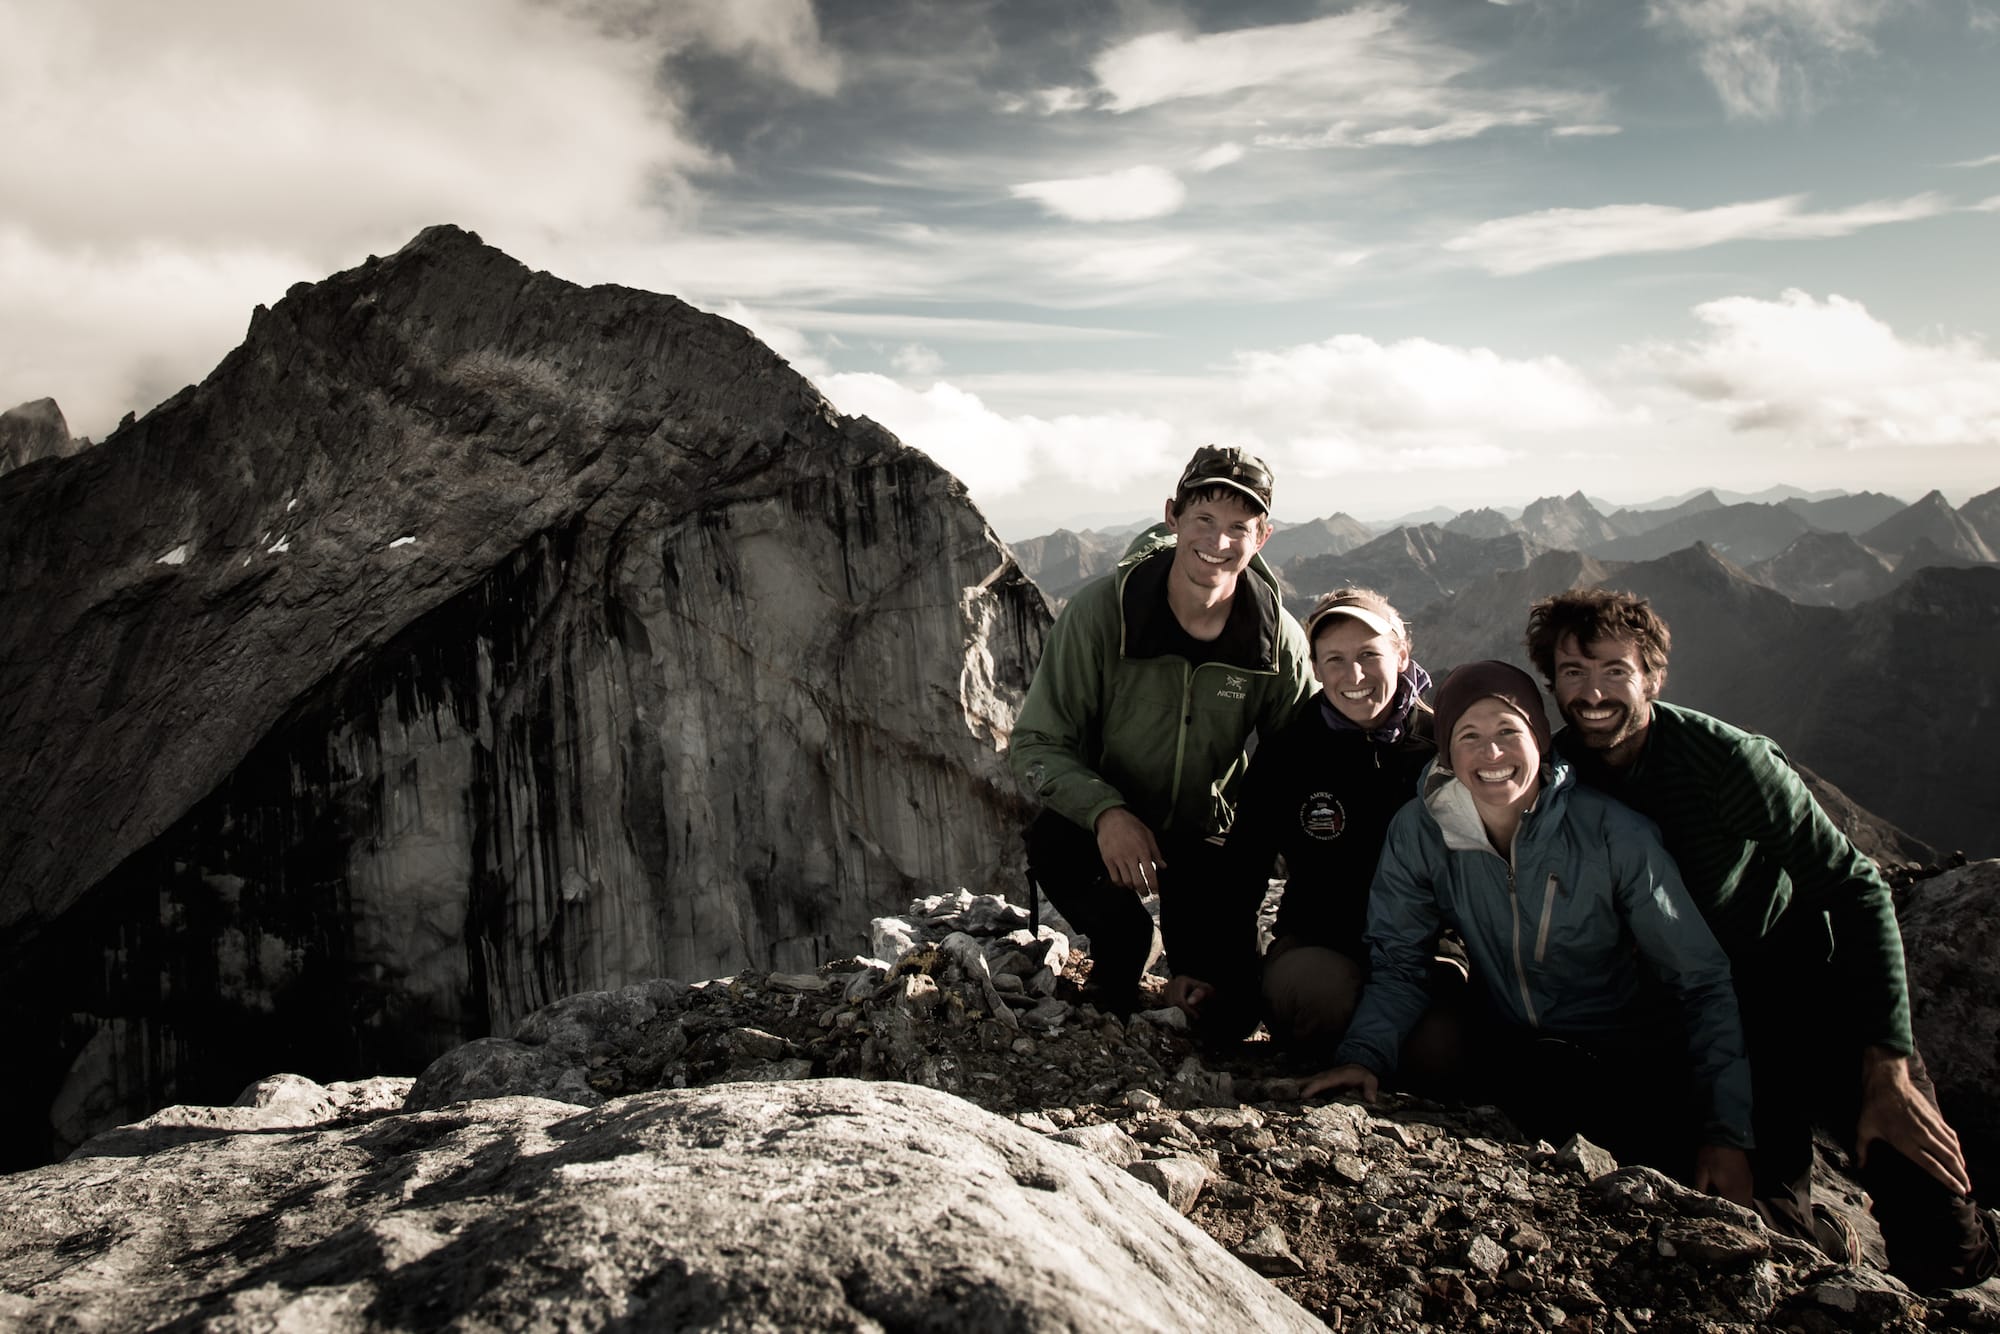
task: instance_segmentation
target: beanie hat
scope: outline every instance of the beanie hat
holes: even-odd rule
[[[1449,756],[1452,732],[1463,713],[1474,704],[1487,697],[1498,698],[1525,718],[1544,760],[1551,756],[1551,733],[1539,688],[1528,674],[1510,664],[1494,659],[1462,665],[1451,672],[1437,691],[1435,706],[1435,733],[1441,750]]]

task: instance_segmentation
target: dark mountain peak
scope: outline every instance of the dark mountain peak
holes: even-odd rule
[[[1959,510],[1960,516],[1978,532],[1989,548],[2000,554],[2000,487],[1970,498]]]
[[[60,408],[53,397],[44,397],[19,404],[0,413],[0,420],[26,425],[33,425],[57,428],[67,435],[67,425]]]
[[[1768,592],[1740,566],[1705,541],[1696,541],[1690,545],[1657,558],[1653,563],[1661,568],[1709,587],[1749,588],[1762,592]]]
[[[1488,538],[1497,537],[1516,530],[1515,523],[1497,510],[1489,507],[1482,507],[1477,509],[1463,511],[1444,525],[1447,531],[1474,538]]]
[[[307,698],[348,678],[406,626],[488,578],[553,533],[590,534],[595,559],[616,562],[631,542],[657,552],[701,514],[790,535],[821,521],[848,535],[799,569],[835,562],[829,587],[860,587],[839,563],[915,540],[972,514],[961,484],[869,421],[839,417],[812,385],[742,327],[668,296],[608,285],[587,289],[531,269],[458,226],[434,226],[394,253],[288,291],[207,378],[120,430],[114,446],[20,472],[0,488],[0,622],[38,626],[40,652],[0,660],[0,690],[14,734],[38,736],[37,758],[0,789],[0,923],[57,914],[122,858],[163,832]],[[753,615],[725,586],[729,531],[719,528],[690,569],[710,570],[710,599]],[[1000,545],[974,516],[968,540],[986,552],[969,588],[1006,563]],[[108,837],[59,848],[51,829],[116,831]],[[105,765],[139,754],[150,761],[113,780]]]
[[[1872,605],[1907,609],[1922,608],[1952,617],[1964,616],[1967,627],[1989,627],[2000,623],[2000,565],[1950,567],[1935,566],[1918,569]]]
[[[1281,568],[1312,557],[1345,552],[1364,545],[1376,537],[1372,531],[1346,514],[1338,513],[1298,523],[1280,523],[1264,549],[1264,560],[1274,568]]]
[[[1995,551],[1972,521],[1955,510],[1938,490],[1931,490],[1918,500],[1861,534],[1861,541],[1876,550],[1902,558],[1907,565],[1912,554],[1928,562],[1941,557],[1949,563],[1983,563],[1996,561]]]
[[[1583,514],[1595,515],[1599,513],[1580,489],[1566,496],[1541,497],[1532,502],[1524,509],[1523,518],[1524,523],[1552,513]]]
[[[54,398],[45,397],[19,404],[0,413],[0,474],[41,459],[61,457],[77,452],[89,442],[71,439],[66,421]]]
[[[1875,596],[1888,587],[1893,578],[1890,562],[1845,532],[1808,529],[1775,555],[1746,567],[1752,578],[1802,604],[1849,606]]]

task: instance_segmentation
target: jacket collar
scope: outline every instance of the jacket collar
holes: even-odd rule
[[[1426,809],[1438,827],[1448,850],[1461,852],[1477,851],[1494,852],[1469,790],[1453,776],[1441,755],[1428,766],[1420,782],[1420,794]],[[1553,756],[1543,763],[1541,788],[1534,805],[1524,812],[1513,843],[1518,847],[1532,840],[1540,826],[1560,820],[1575,773],[1568,761]]]
[[[1122,657],[1147,659],[1164,653],[1173,617],[1167,599],[1166,583],[1174,555],[1174,539],[1160,524],[1135,538],[1118,570],[1122,623]],[[1224,631],[1212,645],[1216,661],[1259,672],[1274,672],[1278,669],[1282,609],[1274,577],[1258,554],[1239,578]]]

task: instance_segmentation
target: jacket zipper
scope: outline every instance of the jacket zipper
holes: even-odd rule
[[[1168,796],[1167,826],[1171,826],[1178,807],[1187,736],[1192,724],[1192,692],[1195,674],[1203,667],[1229,668],[1234,665],[1215,662],[1192,664],[1184,661],[1183,691],[1172,781]],[[1119,577],[1117,590],[1118,594],[1119,659],[1127,659],[1127,621],[1124,608],[1126,587],[1133,567],[1125,567]],[[1280,673],[1280,662],[1275,660],[1270,667],[1233,668],[1247,675],[1277,677]],[[1247,567],[1238,578],[1256,577]],[[1278,614],[1284,616],[1281,599]],[[1282,639],[1281,629],[1277,638]]]
[[[1533,1002],[1525,969],[1522,959],[1519,903],[1514,868],[1510,854],[1508,861],[1507,882],[1512,928],[1512,951],[1517,981],[1526,1016],[1531,1027],[1539,1027],[1539,1019]]]
[[[1538,931],[1534,958],[1538,966],[1544,962],[1555,900],[1558,888],[1558,878],[1552,872],[1547,878],[1544,891],[1544,905]]]
[[[1191,665],[1184,664],[1182,702],[1180,708],[1181,719],[1177,734],[1172,783],[1170,787],[1170,801],[1166,824],[1171,827],[1177,809],[1184,764],[1186,741],[1192,722],[1191,704],[1193,679],[1196,669]]]

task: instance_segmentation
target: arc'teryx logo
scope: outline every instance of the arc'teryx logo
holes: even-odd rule
[[[1243,676],[1225,673],[1223,683],[1216,693],[1218,698],[1222,698],[1240,701],[1246,698],[1247,678]]]

